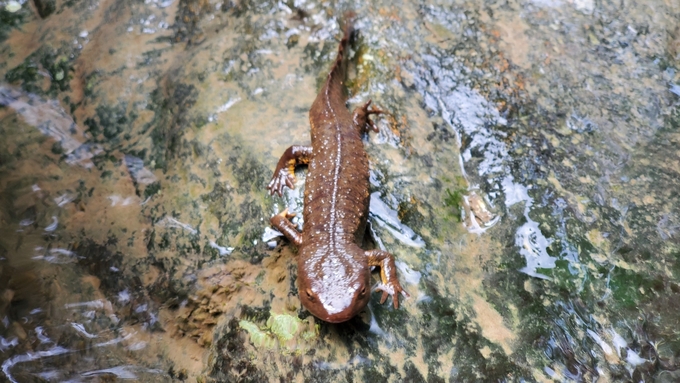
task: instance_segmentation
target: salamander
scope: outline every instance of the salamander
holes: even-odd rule
[[[293,145],[285,151],[278,162],[267,188],[271,194],[281,196],[285,186],[293,189],[295,181],[294,170],[297,165],[308,165],[308,173],[305,183],[303,219],[303,229],[300,233],[291,221],[287,209],[271,218],[270,223],[298,247],[297,287],[302,305],[317,318],[332,323],[347,321],[366,307],[370,297],[371,266],[379,266],[381,282],[375,290],[382,291],[381,304],[391,295],[395,309],[399,304],[398,295],[409,296],[399,283],[393,255],[381,250],[363,250],[361,246],[365,233],[369,208],[369,162],[362,140],[362,135],[370,130],[379,131],[370,116],[385,112],[371,107],[371,99],[350,113],[346,106],[347,98],[344,82],[347,74],[348,47],[354,34],[352,18],[348,17],[344,27],[344,35],[339,45],[337,56],[309,112],[311,131],[311,146]]]

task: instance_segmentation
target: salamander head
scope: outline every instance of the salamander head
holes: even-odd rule
[[[354,258],[338,257],[322,257],[316,258],[316,262],[311,262],[314,258],[298,263],[298,287],[299,295],[302,305],[316,317],[326,322],[337,323],[349,320],[365,308],[370,298],[370,269],[365,262],[357,262]]]

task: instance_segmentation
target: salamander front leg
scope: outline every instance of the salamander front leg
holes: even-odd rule
[[[393,296],[393,304],[396,309],[399,305],[398,296],[399,292],[406,298],[411,297],[401,286],[397,278],[396,268],[393,255],[387,252],[380,250],[372,250],[364,252],[368,259],[369,266],[376,266],[380,267],[380,274],[382,283],[376,289],[376,291],[383,291],[380,303],[383,304],[386,300],[389,294]]]
[[[286,186],[292,189],[296,180],[294,174],[295,166],[309,163],[312,155],[312,146],[303,146],[295,145],[288,148],[283,154],[278,162],[272,178],[267,187],[271,195],[275,194],[282,195],[283,189]]]
[[[270,218],[270,223],[287,238],[297,246],[301,246],[302,242],[302,238],[301,234],[294,225],[289,219],[295,216],[288,213],[287,207],[284,211]]]
[[[379,131],[377,127],[373,121],[369,118],[371,114],[382,114],[386,113],[382,110],[372,108],[368,109],[372,101],[373,100],[368,100],[364,105],[355,109],[353,113],[353,121],[358,128],[363,132],[368,132],[369,128],[375,132]]]

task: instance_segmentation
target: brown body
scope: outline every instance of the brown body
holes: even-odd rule
[[[301,302],[316,317],[329,322],[341,322],[350,319],[365,307],[369,300],[370,266],[380,266],[382,283],[377,289],[383,291],[382,303],[391,293],[395,307],[399,307],[397,293],[407,294],[398,283],[393,257],[388,253],[378,250],[364,251],[360,246],[364,236],[369,204],[369,167],[361,136],[369,127],[376,128],[368,116],[382,111],[369,109],[370,101],[351,114],[345,105],[347,99],[343,82],[346,76],[347,50],[352,31],[348,23],[332,68],[309,113],[311,128],[311,147],[301,146],[291,146],[281,157],[268,188],[273,193],[281,194],[284,186],[293,187],[295,165],[309,164],[304,197],[304,229],[300,234],[288,219],[285,212],[272,218],[271,223],[299,247],[297,280]]]

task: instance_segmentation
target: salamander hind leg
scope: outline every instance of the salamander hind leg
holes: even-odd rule
[[[380,267],[381,284],[376,289],[376,291],[382,291],[382,295],[380,303],[384,303],[389,295],[392,295],[394,308],[398,308],[399,304],[398,295],[400,293],[407,298],[411,296],[402,288],[397,277],[396,268],[393,255],[387,252],[380,250],[370,250],[365,252],[368,259],[369,266],[376,266]]]
[[[293,223],[288,219],[293,218],[294,214],[289,214],[287,208],[284,211],[274,216],[270,219],[270,223],[278,230],[287,238],[297,246],[302,246],[302,236]]]
[[[284,187],[286,186],[292,189],[296,180],[294,174],[295,166],[309,163],[312,155],[312,146],[303,146],[295,145],[288,148],[283,154],[279,160],[271,180],[267,187],[271,195],[275,194],[282,195]]]
[[[383,114],[386,112],[379,109],[371,108],[369,109],[372,100],[368,100],[365,104],[361,106],[356,108],[353,113],[353,121],[358,128],[363,132],[368,132],[369,128],[375,132],[379,131],[377,127],[373,121],[369,118],[371,114]]]

